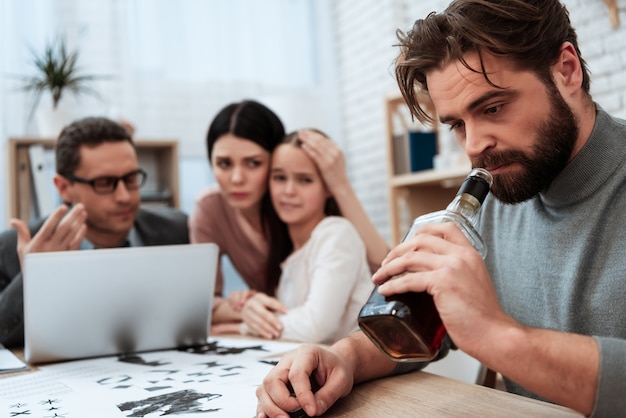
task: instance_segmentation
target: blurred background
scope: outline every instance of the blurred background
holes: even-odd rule
[[[387,174],[385,98],[398,93],[392,73],[397,29],[409,29],[415,19],[445,7],[448,0],[227,0],[0,0],[0,146],[3,153],[0,188],[0,224],[6,227],[9,217],[7,139],[43,136],[36,117],[29,119],[33,96],[20,90],[20,78],[34,73],[33,53],[41,53],[46,45],[62,37],[70,49],[79,51],[78,65],[83,73],[102,76],[89,85],[99,94],[64,95],[59,106],[72,118],[96,114],[132,122],[137,139],[178,140],[180,207],[189,213],[197,193],[213,181],[206,158],[204,139],[209,122],[220,108],[232,101],[251,98],[264,102],[281,116],[288,130],[312,125],[329,133],[345,152],[349,176],[361,201],[383,236],[390,238]],[[597,102],[616,115],[626,116],[626,39],[624,27],[626,0],[617,0],[614,14],[604,0],[564,0],[578,33],[582,52],[592,72],[592,91]],[[51,106],[51,98],[44,94],[38,108]],[[615,16],[623,23],[615,25]]]

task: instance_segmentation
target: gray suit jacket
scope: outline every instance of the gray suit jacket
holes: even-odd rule
[[[17,250],[17,230],[11,229],[0,233],[0,342],[6,346],[23,346],[24,333],[23,312],[23,283]],[[171,209],[142,209],[137,213],[134,225],[145,246],[162,245],[189,244],[189,237],[187,219],[187,215],[180,211]],[[45,219],[29,224],[32,236],[40,229]]]

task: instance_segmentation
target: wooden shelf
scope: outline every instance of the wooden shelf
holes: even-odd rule
[[[398,244],[408,230],[413,219],[421,215],[445,208],[453,198],[462,182],[471,169],[467,166],[442,170],[432,169],[396,175],[397,169],[394,162],[394,138],[400,133],[413,129],[422,129],[422,127],[411,119],[406,105],[402,97],[396,95],[386,98],[385,105],[387,124],[388,185],[390,190],[389,211],[392,246]],[[425,102],[425,107],[431,114],[435,111],[431,102]],[[437,129],[433,126],[433,131],[437,134]]]
[[[178,172],[178,140],[146,140],[139,139],[134,141],[137,152],[139,164],[148,174],[147,182],[141,190],[142,205],[163,206],[178,208],[180,204],[179,197]],[[29,221],[33,213],[33,184],[29,154],[29,147],[33,145],[42,145],[46,153],[53,152],[56,143],[56,139],[32,138],[9,138],[8,145],[8,168],[7,177],[9,181],[8,200],[10,204],[9,217],[15,217]],[[58,196],[53,184],[49,180],[49,186],[53,192],[54,196]],[[49,159],[53,161],[51,155]]]
[[[389,179],[389,185],[392,187],[396,187],[420,185],[424,186],[435,185],[445,188],[454,187],[458,187],[465,178],[469,172],[468,168],[458,167],[460,168],[441,170],[427,170],[401,175],[394,176]]]

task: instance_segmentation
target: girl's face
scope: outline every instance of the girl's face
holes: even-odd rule
[[[315,164],[302,149],[290,144],[281,144],[274,151],[272,158],[270,180],[270,192],[273,204],[280,218],[291,227],[296,225],[307,226],[312,230],[325,216],[324,211],[326,199],[330,196]]]
[[[270,153],[261,146],[250,140],[238,137],[229,133],[222,136],[214,143],[211,162],[214,175],[227,202],[234,208],[245,210],[258,207],[263,196],[267,189],[267,182],[270,164]]]

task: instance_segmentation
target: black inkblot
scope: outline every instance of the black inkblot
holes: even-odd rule
[[[155,366],[160,366],[169,364],[170,363],[161,362],[157,360],[148,362],[149,361],[144,360],[141,356],[133,354],[123,354],[118,357],[118,361],[132,364],[150,366],[154,367]]]
[[[153,392],[166,389],[170,389],[172,387],[170,386],[154,386],[150,387],[147,387],[143,389],[149,392]]]
[[[199,363],[200,365],[204,365],[208,368],[210,368],[219,367],[223,365],[217,362],[211,361],[212,362],[203,363]]]
[[[267,352],[268,350],[261,345],[250,346],[246,347],[227,347],[218,345],[218,342],[215,341],[200,345],[182,348],[179,350],[195,354],[215,354],[220,355],[239,354],[246,351],[250,350]]]
[[[116,406],[122,411],[132,411],[131,415],[126,415],[129,417],[143,417],[148,414],[156,412],[161,412],[160,416],[174,415],[194,413],[200,413],[215,412],[220,409],[203,409],[199,401],[203,399],[209,401],[221,397],[221,394],[207,394],[199,393],[194,390],[183,390],[177,392],[155,396],[141,400],[125,402]]]
[[[232,371],[232,370],[240,368],[241,369],[245,369],[245,367],[238,365],[234,365],[232,366],[224,367],[223,370],[226,371]]]
[[[96,383],[100,384],[101,385],[105,385],[119,383],[126,382],[132,379],[131,378],[131,377],[127,375],[120,375],[118,376],[112,376],[99,379]]]

